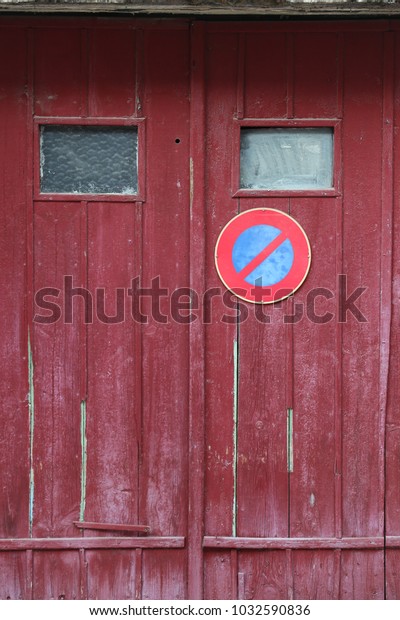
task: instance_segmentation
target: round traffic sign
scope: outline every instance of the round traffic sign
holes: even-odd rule
[[[230,220],[222,230],[217,241],[215,251],[215,262],[218,273],[224,285],[238,297],[250,302],[267,304],[277,302],[291,295],[302,285],[309,271],[311,260],[310,244],[305,232],[298,222],[282,211],[266,208],[256,208],[241,213]]]

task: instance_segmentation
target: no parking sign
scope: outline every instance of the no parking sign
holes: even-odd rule
[[[215,251],[215,262],[218,273],[225,286],[237,296],[249,302],[266,304],[280,301],[295,292],[302,284],[307,276],[311,261],[310,243],[305,232],[298,222],[287,214],[278,210],[265,208],[256,208],[244,212],[231,219],[222,230],[217,241]]]

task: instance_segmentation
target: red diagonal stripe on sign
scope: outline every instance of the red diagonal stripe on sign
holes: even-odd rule
[[[287,236],[282,232],[269,244],[255,257],[238,273],[245,279],[255,269],[270,255],[286,240]]]

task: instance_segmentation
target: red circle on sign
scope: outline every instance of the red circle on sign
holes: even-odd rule
[[[221,232],[217,241],[215,251],[215,261],[217,272],[224,285],[238,297],[248,302],[268,304],[277,302],[290,296],[301,286],[307,276],[311,261],[311,250],[309,241],[305,232],[298,222],[282,211],[266,208],[256,208],[241,213],[229,221]],[[238,271],[234,264],[233,255],[234,247],[240,236],[251,228],[263,225],[278,230],[276,238],[270,243],[242,269]],[[291,250],[293,254],[291,266],[280,280],[268,286],[262,286],[246,281],[250,273],[266,260],[287,240],[290,242]]]

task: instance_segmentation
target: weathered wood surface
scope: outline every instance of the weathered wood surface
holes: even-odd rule
[[[398,1],[388,0],[217,0],[204,2],[200,0],[147,0],[142,2],[135,0],[58,0],[0,0],[0,11],[48,12],[52,13],[69,12],[126,12],[137,14],[148,14],[223,15],[299,15],[303,14],[312,15],[335,15],[339,14],[378,15],[393,15],[400,12],[400,7]]]
[[[183,598],[204,596],[215,598],[380,598],[384,596],[385,552],[387,597],[399,598],[399,361],[398,349],[399,243],[394,244],[393,320],[390,334],[393,195],[399,201],[398,166],[391,168],[400,146],[399,127],[399,37],[386,22],[198,22],[194,40],[187,21],[143,21],[137,32],[134,20],[63,20],[30,20],[30,32],[5,18],[0,40],[3,56],[10,60],[0,68],[0,127],[6,148],[0,149],[3,189],[0,194],[2,311],[7,322],[0,345],[2,363],[0,484],[0,596],[4,598]],[[212,317],[191,327],[172,321],[167,298],[161,301],[167,324],[151,319],[148,324],[83,324],[82,300],[75,300],[76,322],[48,325],[30,322],[33,290],[50,286],[62,289],[64,274],[73,276],[75,285],[105,288],[107,315],[114,313],[116,287],[127,287],[137,274],[147,288],[156,275],[170,291],[191,283],[197,291],[220,286],[213,260],[215,242],[222,227],[235,213],[261,205],[288,211],[308,230],[314,258],[308,279],[294,299],[304,303],[311,289],[322,285],[336,294],[336,300],[318,302],[317,314],[338,309],[338,274],[349,275],[349,292],[361,284],[369,288],[358,303],[369,323],[331,321],[318,326],[306,317],[297,325],[285,324],[282,316],[292,310],[292,300],[264,310],[262,323],[251,306],[244,324],[222,322],[223,314],[234,315],[217,294],[212,301]],[[38,173],[38,139],[32,144],[33,114],[39,117],[91,119],[146,117],[146,191],[140,201],[32,195],[33,149]],[[342,125],[342,157],[334,160],[343,182],[336,196],[233,197],[231,175],[234,128],[242,117],[263,119],[324,118]],[[287,471],[286,409],[293,409],[293,471]],[[126,536],[136,523],[151,527],[150,536]],[[393,229],[398,237],[400,224],[396,209]],[[141,310],[150,311],[149,297]]]
[[[206,442],[208,453],[206,477],[206,570],[219,574],[227,594],[235,590],[228,576],[234,571],[237,593],[249,598],[260,596],[353,598],[363,590],[365,598],[382,598],[384,590],[384,499],[383,470],[385,408],[380,395],[385,380],[380,336],[387,330],[387,317],[379,311],[390,302],[390,290],[385,283],[382,301],[379,292],[382,280],[381,247],[372,241],[377,230],[385,247],[390,243],[390,228],[379,229],[384,208],[391,210],[391,195],[381,182],[383,90],[388,78],[383,70],[385,52],[384,35],[380,32],[340,33],[289,31],[262,36],[262,24],[244,24],[234,38],[231,28],[212,23],[208,36],[207,132],[208,212],[206,228],[213,235],[237,212],[261,206],[289,211],[309,232],[314,258],[308,278],[294,299],[306,311],[308,293],[320,286],[332,292],[337,301],[319,302],[314,309],[318,316],[328,311],[336,313],[335,319],[318,325],[309,314],[292,326],[282,321],[290,306],[263,309],[264,323],[257,319],[256,308],[247,307],[248,317],[237,326],[221,325],[218,314],[207,329],[206,398]],[[228,118],[276,118],[310,118],[342,119],[342,158],[335,156],[339,191],[335,197],[229,197],[229,157],[223,156],[237,148]],[[358,305],[369,321],[365,324],[348,315],[343,323],[338,322],[339,274],[347,274],[349,293],[364,282],[368,289]],[[293,408],[294,471],[286,471],[286,408]],[[208,286],[214,285],[213,264],[208,264]],[[324,585],[319,588],[315,575],[317,564]],[[261,557],[246,550],[269,548]],[[206,575],[206,591],[212,591],[211,580]],[[368,114],[368,134],[362,134]],[[360,564],[359,578],[354,569]]]

